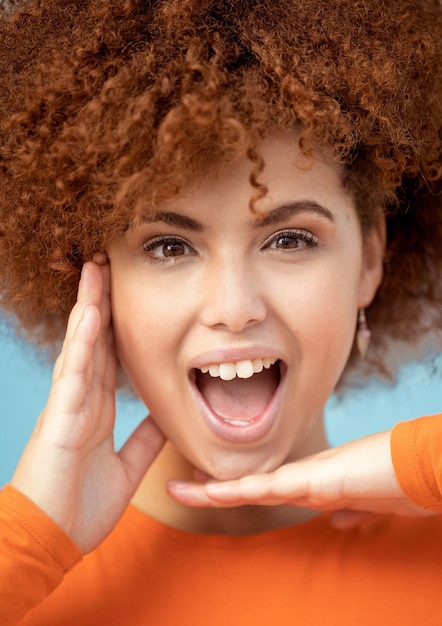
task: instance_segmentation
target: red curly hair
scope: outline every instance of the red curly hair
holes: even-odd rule
[[[304,155],[324,146],[342,166],[344,184],[353,192],[363,231],[371,227],[381,206],[387,217],[388,239],[384,281],[368,313],[375,343],[382,348],[388,338],[411,340],[429,327],[442,328],[442,218],[442,92],[442,10],[439,0],[122,0],[2,0],[0,11],[0,211],[0,269],[1,303],[36,340],[50,342],[60,337],[75,298],[81,265],[132,222],[140,199],[145,207],[178,194],[213,167],[247,156],[253,162],[251,204],[266,191],[259,179],[264,165],[258,148],[269,134],[294,131]]]

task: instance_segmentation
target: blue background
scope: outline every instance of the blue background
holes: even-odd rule
[[[409,365],[401,370],[394,385],[372,382],[363,389],[350,391],[341,399],[333,397],[328,404],[326,414],[327,431],[331,444],[335,445],[366,434],[389,428],[397,421],[442,411],[442,354],[422,362]],[[1,388],[0,445],[0,486],[9,480],[39,414],[45,404],[50,386],[51,366],[31,347],[13,338],[6,328],[0,324],[0,374]],[[118,447],[146,413],[145,408],[137,401],[121,397],[117,400],[117,422],[115,436]]]

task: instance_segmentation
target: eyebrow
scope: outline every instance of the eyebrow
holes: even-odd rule
[[[313,201],[297,201],[297,202],[281,205],[255,220],[257,226],[261,227],[265,227],[269,225],[276,224],[284,221],[295,214],[305,212],[315,213],[321,217],[323,217],[333,223],[334,221],[334,215],[329,209]]]
[[[184,215],[169,211],[167,212],[158,212],[148,216],[143,216],[143,221],[150,223],[157,222],[162,222],[169,225],[183,228],[194,231],[202,231],[203,227],[202,223],[194,219]]]
[[[313,201],[297,201],[297,202],[281,205],[270,211],[263,216],[259,216],[252,221],[252,225],[258,227],[264,227],[282,222],[286,220],[294,214],[305,212],[312,212],[334,223],[334,215],[329,209]],[[162,222],[169,225],[179,227],[198,232],[202,231],[204,227],[202,223],[195,219],[172,211],[159,212],[143,217],[143,221],[151,223],[158,222]]]

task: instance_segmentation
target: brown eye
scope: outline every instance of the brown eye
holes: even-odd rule
[[[318,244],[318,238],[312,233],[308,231],[297,229],[289,230],[279,232],[268,238],[264,245],[264,248],[276,250],[292,250],[300,248],[313,247]]]
[[[281,249],[290,249],[297,248],[300,243],[299,238],[291,236],[286,235],[282,235],[275,239],[275,247]]]
[[[166,243],[161,246],[163,256],[168,257],[172,257],[184,255],[186,252],[186,245],[182,242],[169,242],[171,243]]]
[[[194,255],[195,251],[191,245],[183,239],[174,237],[157,237],[153,239],[145,242],[142,247],[144,253],[154,262],[158,262],[158,263],[177,260],[181,258]]]

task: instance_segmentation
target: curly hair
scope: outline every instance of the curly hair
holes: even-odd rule
[[[253,163],[251,209],[266,190],[259,177],[265,166],[258,147],[270,134],[293,131],[305,156],[318,148],[326,148],[343,170],[343,182],[353,195],[364,233],[371,226],[381,207],[387,217],[388,241],[383,285],[367,314],[379,349],[391,339],[410,341],[428,328],[441,328],[442,194],[442,10],[440,0],[166,0],[3,0],[0,11],[0,276],[2,308],[14,314],[36,341],[51,342],[60,337],[75,298],[81,266],[132,222],[140,202],[147,207],[178,194],[212,167],[247,157]]]

